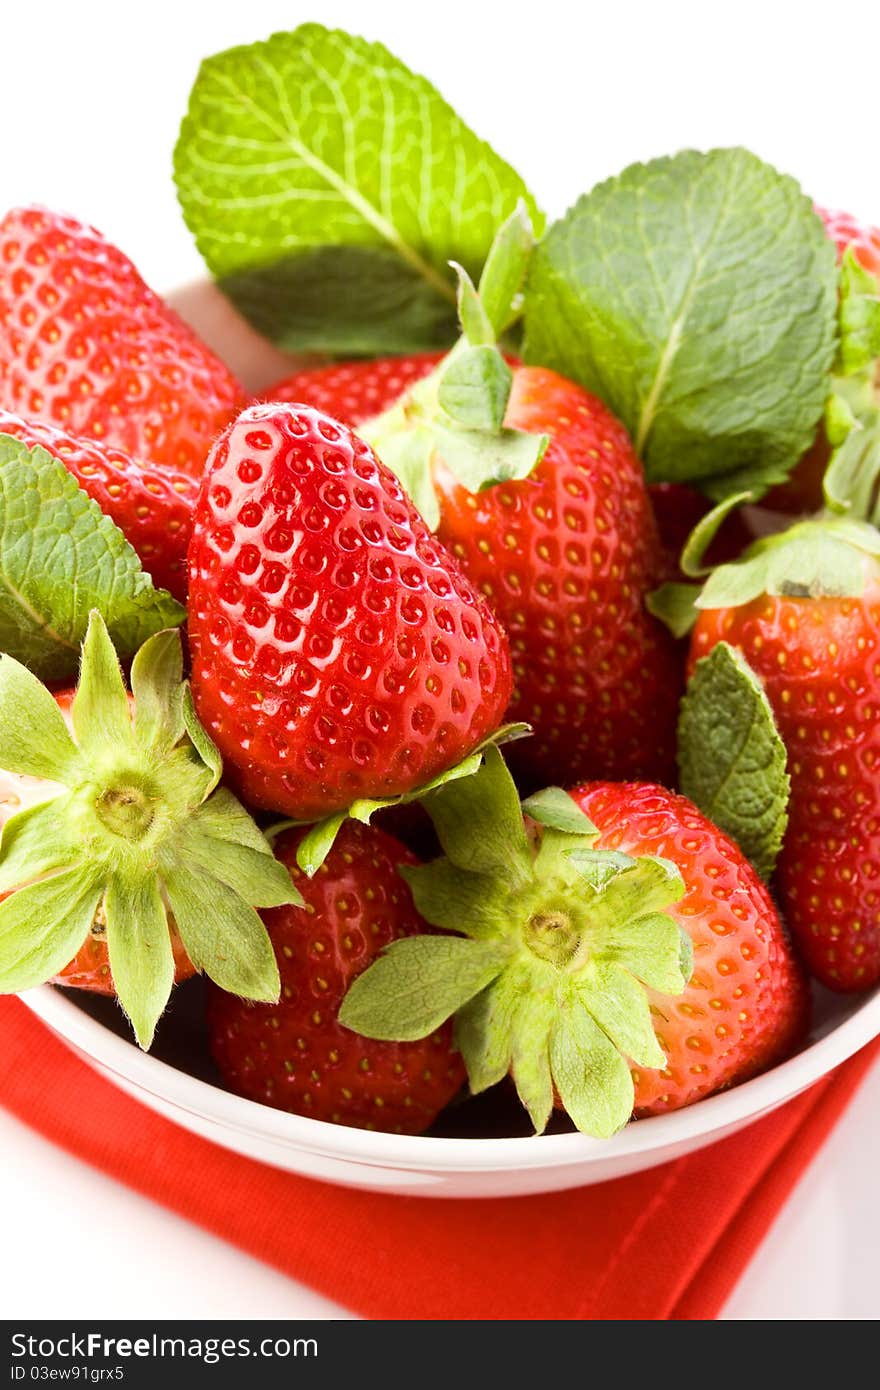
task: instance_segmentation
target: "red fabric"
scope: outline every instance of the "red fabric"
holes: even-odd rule
[[[602,1186],[537,1197],[472,1201],[438,1201],[355,1192],[296,1177],[244,1159],[191,1135],[139,1105],[83,1064],[14,998],[0,1000],[0,1103],[45,1136],[106,1173],[362,1314],[374,1319],[605,1320],[703,1320],[715,1317],[790,1191],[880,1054],[880,1039],[801,1097],[737,1135],[697,1154]]]

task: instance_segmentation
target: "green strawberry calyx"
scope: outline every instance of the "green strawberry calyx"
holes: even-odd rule
[[[439,509],[432,469],[437,458],[462,486],[475,493],[499,483],[527,477],[541,460],[550,438],[505,426],[504,422],[513,382],[513,373],[497,343],[519,318],[528,268],[535,242],[533,228],[524,201],[520,203],[498,232],[483,269],[478,289],[462,266],[452,263],[458,277],[458,309],[463,336],[430,375],[414,384],[394,406],[357,430],[398,477],[431,530],[439,526]]]
[[[486,750],[530,735],[531,727],[523,723],[512,723],[500,727],[485,739],[465,757],[427,782],[409,791],[386,798],[363,798],[313,824],[290,819],[275,823],[266,831],[270,841],[283,831],[306,825],[310,827],[299,843],[297,849],[297,866],[310,877],[320,869],[331,849],[339,832],[346,820],[351,819],[368,825],[376,813],[399,806],[420,802],[430,793],[449,783],[472,776],[480,770]]]
[[[140,648],[131,667],[131,699],[103,618],[93,610],[83,644],[80,678],[70,711],[70,729],[53,695],[28,669],[9,656],[0,656],[0,768],[46,779],[48,798],[8,819],[0,840],[0,945],[0,992],[21,992],[53,978],[73,960],[91,934],[105,938],[113,985],[141,1046],[147,1048],[170,995],[175,972],[171,932],[175,929],[193,965],[223,988],[248,998],[274,1003],[281,991],[277,965],[266,929],[255,909],[302,902],[287,872],[246,810],[219,782],[223,768],[217,750],[196,717],[183,673],[181,638],[175,630],[159,631]]]
[[[795,524],[783,532],[756,540],[738,560],[715,567],[701,584],[666,583],[648,597],[647,607],[668,626],[675,636],[682,637],[690,630],[700,610],[741,607],[764,595],[798,599],[859,598],[880,576],[880,532],[871,522],[829,512]]]
[[[538,1134],[545,1129],[557,1097],[579,1130],[595,1137],[610,1137],[630,1119],[635,1099],[631,1067],[664,1068],[665,1057],[655,1034],[649,990],[672,996],[684,991],[692,970],[691,940],[666,909],[682,897],[686,887],[676,866],[661,857],[636,857],[595,847],[600,833],[564,790],[553,787],[522,802],[498,749],[490,747],[476,776],[438,788],[423,799],[446,857],[424,866],[401,868],[421,916],[447,934],[410,937],[392,944],[352,985],[338,1014],[341,1024],[368,1038],[403,1041],[424,1038],[454,1014],[456,1044],[463,1055],[473,1093],[482,1092],[510,1073]]]

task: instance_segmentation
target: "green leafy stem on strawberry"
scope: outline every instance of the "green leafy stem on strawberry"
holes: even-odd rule
[[[71,706],[70,730],[55,698],[26,667],[7,655],[0,657],[0,765],[8,771],[46,779],[57,786],[55,796],[17,813],[4,825],[0,846],[0,992],[20,992],[54,977],[75,957],[98,919],[106,938],[114,989],[142,1047],[148,1047],[169,997],[175,972],[170,928],[175,928],[193,965],[225,989],[251,999],[275,1002],[280,988],[276,962],[266,930],[255,909],[302,902],[288,874],[243,806],[219,782],[222,769],[218,752],[197,719],[183,674],[180,634],[162,631],[143,644],[131,664],[131,701],[103,619],[93,611],[83,646],[80,682]]]
[[[540,461],[549,445],[549,436],[504,426],[514,374],[498,345],[521,313],[525,282],[535,242],[533,229],[526,206],[522,201],[497,232],[476,289],[466,270],[458,264],[458,306],[462,336],[433,372],[414,384],[394,406],[359,430],[385,464],[395,472],[432,531],[439,525],[440,510],[432,476],[433,459],[440,453],[444,465],[469,492],[477,492],[500,483],[527,478]]]
[[[522,804],[499,751],[488,748],[479,774],[428,794],[423,800],[447,857],[427,866],[401,868],[421,915],[434,926],[468,935],[418,936],[395,943],[353,983],[339,1013],[341,1024],[368,1037],[402,1041],[427,1037],[449,1017],[456,1015],[456,1035],[475,1093],[495,1084],[509,1069],[538,1133],[546,1127],[557,1093],[576,1126],[593,1136],[610,1136],[630,1118],[635,1098],[629,1063],[661,1069],[666,1061],[654,1031],[645,985],[670,996],[682,992],[692,972],[691,938],[665,910],[686,892],[676,865],[658,856],[635,857],[594,848],[599,831],[566,793],[556,788],[537,794]]]

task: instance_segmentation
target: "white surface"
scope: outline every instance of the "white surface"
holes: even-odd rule
[[[15,1195],[4,1208],[4,1249],[12,1255],[0,1264],[0,1306],[6,1319],[94,1317],[97,1309],[103,1318],[337,1318],[350,1313],[114,1183],[40,1139],[0,1110],[0,1147],[5,1193]],[[880,1214],[876,1200],[876,1155],[880,1141],[880,1068],[876,1068],[857,1099],[794,1194],[730,1300],[723,1316],[740,1320],[799,1320],[876,1319],[880,1314],[877,1274]]]
[[[199,271],[198,260],[180,224],[168,173],[175,130],[200,55],[311,18],[361,28],[431,75],[465,116],[520,168],[550,212],[558,211],[592,182],[630,161],[680,147],[743,142],[798,176],[815,197],[880,222],[880,192],[872,155],[880,15],[873,0],[855,0],[847,7],[843,50],[839,20],[824,7],[748,1],[733,11],[699,3],[629,3],[576,7],[567,0],[545,0],[541,7],[450,1],[430,11],[385,0],[343,3],[215,3],[211,6],[154,3],[135,18],[125,5],[55,2],[4,14],[4,109],[9,113],[0,180],[3,204],[32,199],[69,208],[115,237],[157,286],[179,283]],[[94,1312],[96,1295],[106,1316],[336,1315],[330,1306],[66,1159],[0,1114],[0,1149],[7,1194],[3,1245],[16,1254],[0,1271],[0,1307],[11,1316],[75,1316]],[[875,1317],[880,1223],[871,1169],[880,1139],[880,1077],[875,1075],[790,1205],[732,1302],[730,1315],[740,1318]]]

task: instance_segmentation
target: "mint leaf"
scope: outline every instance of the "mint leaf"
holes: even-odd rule
[[[456,335],[456,283],[447,263],[454,258],[476,280],[498,227],[523,198],[534,221],[539,215],[519,176],[462,122],[429,82],[410,71],[382,45],[313,23],[209,58],[201,65],[175,152],[175,178],[185,218],[208,265],[234,303],[259,330],[288,350],[318,349],[340,353],[402,352],[448,344]]]
[[[679,763],[681,791],[711,820],[734,839],[763,878],[771,876],[786,828],[790,783],[786,768],[786,752],[764,689],[739,652],[726,643],[720,643],[696,667],[683,700],[679,726]]]
[[[746,487],[761,491],[782,478],[811,444],[823,408],[834,350],[837,278],[833,245],[798,185],[744,149],[728,149],[703,154],[692,151],[629,168],[583,197],[548,233],[535,252],[525,301],[526,360],[556,368],[602,398],[628,427],[650,480],[691,481],[715,499]]]
[[[102,612],[118,653],[128,655],[155,632],[181,623],[185,610],[163,590],[156,590],[122,533],[80,487],[60,462],[39,446],[32,447],[0,433],[0,647],[46,680],[60,680],[74,675],[92,608]]]

